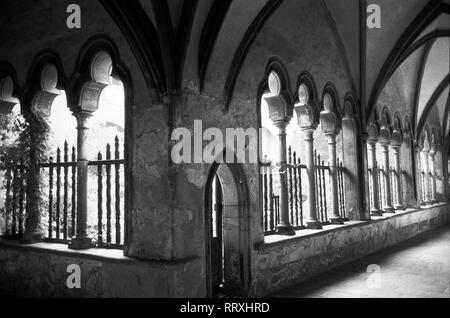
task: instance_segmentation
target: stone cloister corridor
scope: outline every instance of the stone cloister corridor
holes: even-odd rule
[[[290,288],[272,295],[269,297],[298,298],[450,298],[450,248],[448,243],[450,239],[450,227],[446,226],[421,235],[333,270],[325,274],[321,275],[302,285]],[[379,284],[370,285],[371,265],[376,265],[380,267],[381,273]]]
[[[37,298],[157,298],[198,300],[280,298],[409,298],[448,298],[450,195],[450,0],[24,0],[0,2],[0,297]],[[380,288],[365,289],[366,284],[379,284]]]

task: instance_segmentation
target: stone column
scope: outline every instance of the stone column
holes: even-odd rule
[[[288,189],[287,174],[287,168],[286,170],[287,160],[286,133],[286,127],[292,118],[293,113],[292,106],[290,106],[286,98],[282,95],[279,95],[266,98],[267,103],[269,107],[269,115],[271,120],[278,129],[279,146],[278,161],[280,186],[280,222],[277,226],[276,234],[285,235],[295,235],[295,231],[293,229],[289,219]]]
[[[396,189],[393,190],[396,191],[396,196],[397,200],[395,203],[395,209],[398,210],[405,210],[405,208],[403,204],[403,200],[402,177],[402,170],[400,162],[401,149],[402,141],[400,140],[393,140],[392,144],[392,148],[394,157],[394,168],[396,172]]]
[[[385,212],[390,213],[394,213],[395,211],[393,207],[392,206],[392,202],[390,176],[390,172],[389,151],[389,143],[385,141],[381,142],[380,141],[381,148],[382,147],[384,166],[385,181],[386,199],[386,206],[382,208]]]
[[[376,147],[378,140],[373,138],[369,138],[367,143],[368,145],[369,158],[370,168],[372,172],[371,174],[372,184],[372,196],[373,200],[371,210],[371,216],[382,216],[383,214],[380,208],[379,203],[379,195],[378,172],[378,167],[376,153]]]
[[[444,150],[449,149],[450,139],[450,138],[446,138],[444,145],[441,149],[442,149],[442,158],[441,156],[442,162],[443,172],[444,192],[444,200],[446,201],[450,201],[450,192],[449,175],[449,171],[448,169],[450,160],[449,159],[449,153]]]
[[[345,205],[347,218],[352,221],[364,221],[370,219],[370,212],[366,211],[366,194],[369,192],[366,190],[367,172],[366,166],[367,158],[367,140],[366,136],[361,136],[358,132],[358,127],[355,118],[347,115],[342,119],[343,143],[343,159],[346,170],[346,178],[344,179],[345,189]]]
[[[328,140],[328,146],[330,162],[330,172],[331,184],[332,192],[331,190],[332,210],[332,215],[329,221],[333,224],[344,224],[343,220],[339,213],[339,208],[338,185],[338,180],[337,182],[338,175],[337,166],[336,143],[336,134],[327,134]]]
[[[306,161],[305,164],[307,169],[308,181],[308,199],[309,217],[306,223],[308,229],[322,229],[322,226],[317,216],[316,205],[316,191],[315,176],[314,153],[314,130],[308,129],[303,131],[305,135],[305,140],[304,138],[305,146],[305,157]]]
[[[395,208],[397,210],[405,210],[403,202],[402,176],[402,169],[400,161],[401,152],[401,148],[403,143],[403,138],[401,130],[398,128],[394,128],[391,138],[391,148],[393,152],[394,162],[393,164],[395,172],[395,189],[390,190],[395,191],[396,195],[396,202],[394,202]]]
[[[26,209],[25,232],[21,240],[21,243],[26,244],[32,244],[42,241],[43,235],[40,229],[40,223],[41,215],[39,203],[40,199],[40,195],[39,191],[41,174],[40,173],[40,164],[35,145],[37,144],[36,137],[39,121],[35,119],[34,114],[30,114],[31,120],[33,122],[29,122],[31,130],[31,141],[29,157],[29,165],[26,178],[27,185],[26,190]]]
[[[402,187],[403,205],[407,208],[417,208],[418,204],[415,192],[414,181],[416,178],[414,165],[416,164],[416,157],[414,157],[415,153],[411,142],[411,138],[409,132],[404,134],[403,141],[402,150],[400,154],[401,162],[402,169],[404,170],[402,173],[401,183]]]
[[[24,104],[29,104],[30,108],[25,117],[29,125],[30,133],[30,140],[29,163],[26,180],[26,211],[25,230],[21,242],[25,244],[30,244],[42,241],[43,235],[40,228],[41,214],[39,200],[40,202],[41,163],[37,149],[43,146],[42,133],[42,127],[47,124],[47,121],[51,114],[51,107],[57,95],[53,92],[40,90],[35,93],[32,101],[25,101]]]
[[[331,209],[332,215],[330,218],[330,222],[333,224],[344,224],[343,220],[339,213],[338,182],[337,160],[336,149],[336,138],[338,131],[340,128],[340,119],[336,113],[332,111],[325,110],[320,114],[322,130],[328,138],[328,142],[329,162],[330,168],[331,190]]]
[[[295,234],[290,223],[289,216],[288,191],[287,166],[287,158],[286,135],[286,129],[288,122],[278,121],[273,124],[278,128],[279,154],[278,166],[279,168],[280,192],[280,222],[277,226],[277,233],[283,235],[293,235]]]
[[[87,249],[92,247],[92,242],[87,233],[87,200],[88,190],[87,186],[88,178],[88,165],[89,161],[87,157],[86,144],[88,133],[87,121],[93,114],[89,112],[80,111],[73,113],[77,120],[77,204],[76,227],[76,236],[72,238],[68,248],[75,249]]]
[[[416,189],[417,203],[419,209],[422,205],[424,205],[423,187],[422,170],[423,165],[422,164],[422,158],[421,149],[419,145],[415,144],[414,154],[415,154],[416,168],[415,172],[416,178]]]
[[[421,151],[421,160],[423,175],[423,200],[425,205],[431,205],[431,200],[429,171],[430,172],[429,168],[428,155],[429,152],[426,148]]]
[[[298,123],[304,134],[305,154],[305,164],[307,169],[308,181],[308,207],[309,215],[306,224],[308,229],[322,229],[321,222],[318,220],[316,208],[316,192],[315,175],[314,152],[314,132],[318,126],[319,116],[316,105],[309,103],[311,104],[300,105],[295,107],[295,111],[297,112],[298,119]]]
[[[428,155],[429,171],[429,175],[431,179],[430,182],[430,202],[433,204],[438,203],[437,198],[436,191],[437,193],[436,184],[436,173],[435,156],[437,152],[435,148],[436,147],[432,147],[429,152]]]

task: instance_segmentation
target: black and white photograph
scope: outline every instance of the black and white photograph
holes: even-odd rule
[[[125,299],[164,300],[167,312],[205,316],[239,313],[281,313],[280,306],[293,313],[306,302],[321,299],[450,299],[450,0],[0,0],[0,303],[9,299]]]

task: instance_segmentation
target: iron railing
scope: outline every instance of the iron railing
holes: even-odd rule
[[[48,196],[44,201],[44,209],[49,212],[45,213],[48,225],[46,239],[47,241],[62,242],[66,242],[75,235],[76,207],[76,150],[74,146],[71,149],[70,161],[69,156],[68,144],[66,141],[63,148],[63,155],[61,155],[61,149],[57,148],[55,162],[53,157],[49,157],[49,162],[42,164],[42,170],[43,179],[49,181],[44,185],[47,190]]]
[[[291,224],[295,230],[300,230],[305,228],[308,212],[305,208],[304,204],[308,199],[307,167],[301,161],[296,152],[293,152],[291,147],[288,148],[288,162],[285,169],[287,175],[288,187],[288,196],[289,218]],[[278,167],[274,167],[271,163],[260,163],[262,194],[263,222],[262,226],[266,235],[274,234],[280,217],[279,214],[279,195],[275,194],[279,192]],[[329,218],[328,213],[331,209],[330,193],[331,189],[330,174],[330,168],[316,151],[314,157],[315,168],[316,208],[318,218],[324,225],[329,223]],[[338,160],[337,165],[338,193],[338,206],[341,217],[346,219],[345,202],[345,169],[341,161]]]
[[[124,159],[120,157],[119,137],[115,137],[113,152],[111,145],[107,143],[105,156],[99,151],[96,161],[89,161],[88,182],[88,233],[95,237],[97,246],[101,247],[122,248],[124,240]],[[51,156],[48,162],[41,164],[41,178],[44,182],[41,206],[42,211],[41,218],[42,226],[46,229],[44,233],[45,241],[57,243],[68,243],[75,234],[76,224],[76,207],[77,197],[76,188],[77,176],[76,148],[72,147],[69,153],[69,146],[65,141],[63,149],[57,147],[56,160]],[[2,234],[5,238],[20,239],[25,230],[26,190],[26,167],[18,164],[14,171],[9,170],[5,172],[6,193],[5,198],[5,227]]]
[[[369,180],[369,190],[370,204],[370,208],[374,208],[374,198],[373,177],[374,172],[378,181],[378,204],[380,211],[385,212],[387,205],[387,195],[388,197],[387,188],[387,178],[385,168],[382,166],[374,169],[368,168]],[[391,207],[397,202],[399,202],[398,193],[398,189],[401,175],[395,168],[391,167],[389,170],[390,193],[389,194],[391,197]]]
[[[27,171],[25,166],[21,163],[16,165],[14,169],[7,169],[4,173],[6,193],[5,192],[4,222],[4,228],[0,230],[0,235],[9,239],[21,239],[25,230],[26,190],[26,181]]]

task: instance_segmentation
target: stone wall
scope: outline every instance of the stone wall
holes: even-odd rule
[[[0,31],[0,62],[7,62],[12,65],[17,75],[18,85],[22,88],[26,87],[30,68],[34,60],[41,52],[49,50],[58,56],[63,66],[64,75],[59,73],[59,77],[72,78],[80,53],[86,44],[93,38],[109,38],[117,48],[121,61],[130,75],[132,83],[124,83],[125,89],[130,96],[131,104],[126,103],[126,134],[130,137],[127,149],[128,173],[127,187],[129,204],[127,208],[127,232],[128,244],[124,252],[129,256],[147,259],[172,259],[172,218],[169,212],[170,199],[168,183],[168,154],[169,124],[168,105],[155,102],[146,83],[146,77],[126,39],[115,22],[99,1],[82,0],[77,3],[82,9],[81,29],[69,29],[65,27],[66,7],[73,2],[65,0],[60,1],[44,0],[38,2],[26,0],[8,4],[8,12],[2,12],[2,27]],[[60,87],[66,91],[69,87]]]
[[[354,222],[355,224],[332,230],[320,234],[294,238],[288,241],[283,241],[275,243],[261,245],[258,249],[258,256],[255,260],[255,270],[253,278],[252,294],[260,296],[301,282],[311,278],[316,275],[336,267],[360,258],[434,228],[450,223],[450,204],[445,204],[422,210],[403,212],[395,215],[366,222]]]
[[[322,101],[323,89],[328,82],[332,82],[337,89],[341,108],[346,93],[355,90],[345,53],[340,43],[337,31],[330,21],[327,12],[321,2],[313,0],[284,2],[270,18],[259,33],[245,60],[236,84],[234,96],[228,110],[225,104],[222,77],[217,71],[218,66],[213,64],[208,67],[209,71],[203,92],[199,94],[198,88],[194,85],[185,87],[182,96],[174,99],[174,108],[173,119],[174,127],[185,127],[193,131],[194,120],[202,120],[204,130],[211,127],[219,128],[225,136],[226,128],[259,128],[258,111],[258,92],[261,84],[265,79],[266,66],[271,58],[276,57],[280,59],[286,68],[290,90],[294,96],[297,90],[297,79],[303,71],[309,72],[315,80],[318,101]],[[171,166],[169,176],[173,192],[173,237],[175,258],[193,256],[205,257],[204,200],[207,178],[212,169],[210,164],[183,164]],[[247,186],[247,207],[250,226],[250,246],[261,243],[264,239],[263,231],[261,226],[262,208],[260,200],[260,177],[258,164],[242,164],[243,175],[236,176]],[[251,250],[251,259],[257,257],[256,252]],[[327,153],[326,145],[322,144],[322,152]]]
[[[14,290],[42,296],[64,295],[75,296],[205,296],[205,262],[205,196],[207,181],[212,166],[208,164],[192,164],[174,165],[170,158],[170,129],[180,127],[193,131],[194,120],[202,120],[204,130],[214,126],[225,133],[227,128],[258,128],[258,94],[269,59],[276,57],[282,61],[287,71],[289,89],[295,96],[298,76],[306,70],[314,78],[317,89],[317,100],[321,101],[325,85],[330,81],[337,88],[341,109],[347,92],[356,92],[347,57],[335,25],[321,0],[284,1],[257,35],[240,71],[232,101],[227,110],[224,96],[225,74],[218,58],[209,66],[203,91],[190,78],[185,81],[180,94],[163,96],[164,103],[155,102],[145,80],[150,74],[144,74],[127,41],[117,26],[98,1],[79,0],[83,10],[83,26],[81,30],[70,30],[60,27],[69,0],[57,1],[45,0],[38,2],[25,0],[10,4],[0,35],[0,61],[10,62],[15,69],[20,87],[25,85],[30,66],[38,53],[47,49],[54,51],[61,59],[66,77],[73,76],[79,52],[88,39],[101,35],[112,39],[133,80],[132,104],[127,106],[127,131],[129,138],[127,193],[130,204],[127,208],[127,244],[124,255],[147,261],[138,262],[125,258],[113,261],[107,258],[87,258],[81,254],[2,244],[0,250],[0,282]],[[304,260],[299,253],[304,248],[297,239],[283,243],[288,247],[275,251],[269,246],[253,249],[264,241],[261,218],[260,181],[259,170],[257,164],[242,164],[235,178],[245,190],[245,209],[249,227],[245,230],[249,237],[249,272],[253,277],[251,293],[256,295],[298,280],[295,272]],[[66,276],[64,264],[79,263],[87,274],[84,284],[90,287],[84,291],[69,293],[61,284]],[[348,240],[367,238],[366,234],[355,229]],[[319,151],[326,154],[326,144],[317,141]],[[344,142],[340,142],[340,152],[349,154]],[[278,252],[288,256],[294,262],[284,262]],[[315,264],[318,271],[329,267],[313,262],[308,267]],[[350,259],[356,255],[346,255],[343,259]],[[339,248],[328,253],[341,253]],[[346,203],[351,207],[356,206],[355,202]],[[317,253],[324,249],[319,243]],[[377,221],[366,226],[376,226]],[[217,55],[230,53],[219,51]],[[346,240],[343,234],[339,242]],[[375,241],[374,246],[383,246]],[[278,278],[283,273],[285,280]],[[314,274],[309,272],[301,277]]]
[[[204,295],[204,281],[196,279],[199,258],[181,261],[175,263],[163,262],[149,262],[139,261],[121,256],[121,251],[92,250],[84,253],[78,253],[67,249],[65,245],[43,243],[30,246],[25,246],[12,242],[0,242],[0,297],[8,296],[19,297],[74,297],[78,298],[119,297],[148,298],[171,297],[196,297]],[[71,273],[67,273],[68,266],[74,264],[80,266],[81,274],[81,289],[69,289],[66,282]]]
[[[201,257],[171,262],[140,261],[121,256],[121,251],[93,250],[85,252],[73,252],[64,245],[42,243],[31,246],[26,246],[11,242],[0,241],[0,296],[67,297],[202,297],[206,296],[205,281],[205,274],[202,270],[204,261]],[[250,296],[264,296],[272,292],[301,282],[323,272],[331,269],[412,237],[426,231],[450,223],[450,205],[446,204],[418,211],[409,211],[367,222],[355,222],[329,230],[303,234],[298,237],[263,244],[255,248],[251,276]],[[68,276],[67,267],[72,264],[78,264],[81,269],[81,289],[68,289],[66,283]]]

